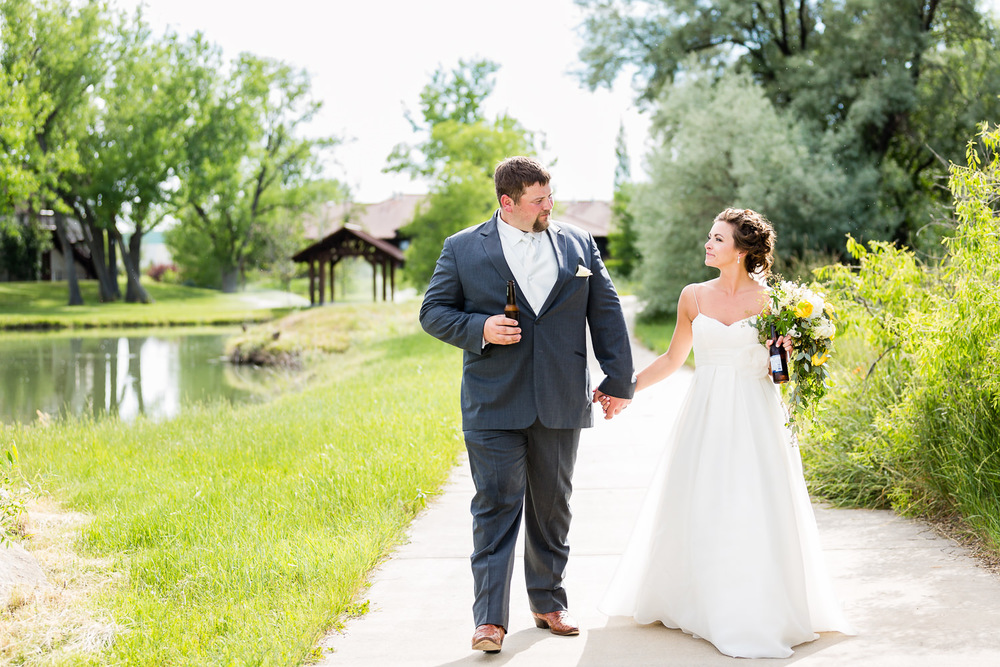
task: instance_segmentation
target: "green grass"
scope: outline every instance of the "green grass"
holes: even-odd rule
[[[635,322],[635,335],[643,346],[653,351],[658,355],[666,352],[668,348],[676,326],[676,318],[672,316],[660,316],[653,318],[640,316]],[[693,348],[685,362],[686,366],[694,367],[694,355]]]
[[[131,304],[123,302],[99,303],[97,281],[81,281],[80,286],[85,305],[68,307],[68,289],[65,282],[38,282],[0,283],[0,329],[48,329],[69,328],[221,325],[265,321],[285,313],[289,309],[255,308],[248,294],[226,294],[212,290],[160,283],[150,281],[142,283],[155,302],[150,304]]]
[[[111,614],[121,628],[107,652],[88,660],[70,659],[55,664],[174,665],[297,665],[314,656],[316,641],[349,612],[368,572],[389,552],[427,496],[435,493],[446,479],[462,447],[459,408],[460,352],[417,331],[414,304],[369,306],[365,316],[384,336],[355,336],[349,350],[313,368],[315,376],[308,387],[262,406],[203,405],[167,422],[70,421],[45,427],[6,427],[3,442],[17,441],[24,471],[68,507],[95,517],[80,539],[85,554],[110,559],[122,579],[99,597],[100,611]]]

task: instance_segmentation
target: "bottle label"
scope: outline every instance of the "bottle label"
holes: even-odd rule
[[[772,373],[780,373],[784,371],[784,370],[780,355],[775,354],[770,356],[770,364]]]

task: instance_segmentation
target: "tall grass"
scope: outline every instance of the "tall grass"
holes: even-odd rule
[[[1000,192],[1000,128],[984,126],[976,141],[969,143],[968,167],[953,167],[950,185],[955,200],[958,224],[947,244],[947,255],[940,265],[921,265],[913,253],[882,244],[850,245],[859,263],[856,272],[841,266],[828,272],[834,292],[842,297],[847,321],[854,321],[852,342],[837,377],[839,385],[822,410],[810,421],[804,455],[814,491],[834,500],[892,507],[904,513],[956,520],[996,554],[1000,554],[1000,366],[1000,245],[996,205]]]
[[[413,329],[359,344],[315,369],[316,377],[309,387],[262,406],[208,405],[197,407],[166,423],[70,422],[41,427],[7,427],[2,436],[19,444],[24,470],[70,507],[94,516],[80,540],[84,552],[110,559],[123,578],[98,599],[121,627],[112,645],[97,657],[66,659],[66,664],[161,665],[295,665],[312,656],[317,640],[347,613],[367,574],[400,538],[416,510],[442,485],[462,448],[457,395],[461,366],[458,352]],[[415,319],[413,306],[370,307],[393,310]]]

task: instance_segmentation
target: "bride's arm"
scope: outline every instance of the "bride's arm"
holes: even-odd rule
[[[683,365],[690,352],[693,338],[692,331],[692,322],[697,313],[697,308],[693,291],[694,285],[688,285],[682,290],[678,303],[676,325],[667,351],[656,359],[645,368],[637,374],[636,392],[667,378]]]

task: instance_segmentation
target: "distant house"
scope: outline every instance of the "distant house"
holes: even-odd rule
[[[80,279],[97,279],[97,271],[90,249],[85,240],[83,227],[80,222],[73,218],[65,217],[64,224],[66,237],[74,260],[76,277]],[[42,226],[50,232],[52,240],[52,248],[44,253],[42,259],[42,280],[63,281],[68,279],[65,257],[65,250],[60,242],[52,216],[41,216]]]
[[[397,195],[378,203],[367,204],[351,203],[330,203],[314,218],[307,221],[306,237],[310,239],[320,239],[334,232],[347,224],[353,225],[370,236],[390,243],[400,250],[405,250],[409,241],[399,233],[399,229],[411,221],[420,203],[426,199],[427,195]],[[608,234],[611,224],[611,204],[607,201],[557,201],[554,219],[580,227],[594,236],[602,253],[606,255]]]

